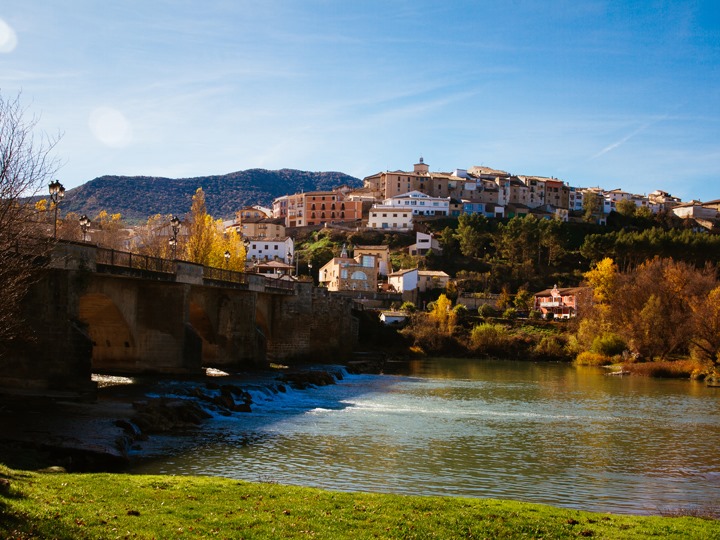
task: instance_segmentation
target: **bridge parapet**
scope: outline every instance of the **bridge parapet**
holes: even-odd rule
[[[295,294],[295,282],[256,274],[233,271],[221,268],[209,267],[186,261],[165,259],[105,248],[93,244],[65,241],[56,242],[51,256],[50,267],[67,270],[81,270],[165,281],[171,281],[193,285],[203,285],[236,288],[254,291],[281,294]]]

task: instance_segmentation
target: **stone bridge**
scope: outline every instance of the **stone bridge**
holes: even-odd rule
[[[189,375],[200,374],[203,368],[214,367],[229,370],[265,366],[270,362],[290,362],[298,360],[333,361],[348,357],[357,340],[358,323],[352,312],[352,300],[333,296],[309,282],[295,282],[207,267],[187,262],[160,259],[104,249],[93,245],[76,243],[57,243],[48,267],[31,291],[24,305],[26,319],[34,339],[13,351],[3,360],[5,367],[0,375],[0,391],[71,394],[93,393],[91,373]]]

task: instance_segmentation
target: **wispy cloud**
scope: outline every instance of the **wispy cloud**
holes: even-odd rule
[[[596,159],[618,148],[653,125],[667,118],[668,115],[663,115],[662,117],[646,122],[631,132],[615,142],[605,147],[591,157],[591,159]]]

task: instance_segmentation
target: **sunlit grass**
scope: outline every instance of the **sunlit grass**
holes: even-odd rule
[[[144,476],[97,474],[43,474],[15,471],[0,466],[0,477],[9,481],[0,492],[0,536],[4,538],[35,539],[44,538],[73,539],[152,538],[308,538],[332,539],[353,538],[546,538],[715,538],[720,537],[720,522],[692,517],[642,517],[592,513],[526,503],[480,499],[400,496],[396,495],[334,492],[272,484],[250,483],[221,478]]]

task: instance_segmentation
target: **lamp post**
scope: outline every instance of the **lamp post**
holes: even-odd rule
[[[230,250],[226,250],[224,254],[225,261],[225,265],[226,269],[228,268],[231,255],[229,251]]]
[[[53,238],[56,239],[57,237],[57,223],[58,205],[60,201],[64,196],[65,192],[65,187],[57,180],[52,181],[54,182],[50,182],[49,187],[50,199],[54,206],[54,229]]]
[[[90,220],[87,216],[88,215],[83,214],[79,219],[79,223],[82,231],[83,237],[83,242],[86,242],[87,233],[89,229],[91,221]]]
[[[172,249],[172,259],[175,261],[176,257],[177,239],[181,224],[180,220],[177,216],[173,216],[173,217],[170,221],[172,229],[173,234],[169,242]]]

